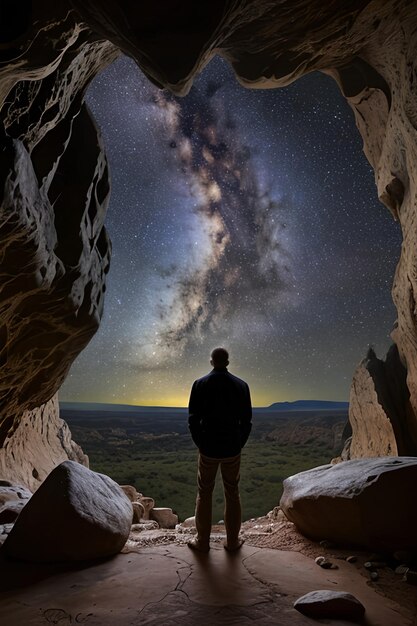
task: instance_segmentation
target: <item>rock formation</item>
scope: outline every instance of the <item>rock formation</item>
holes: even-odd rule
[[[251,0],[217,0],[204,4],[191,1],[136,4],[121,0],[60,0],[31,3],[24,0],[16,11],[12,2],[4,5],[0,30],[1,174],[2,182],[1,204],[0,357],[0,445],[10,438],[26,411],[35,411],[50,400],[63,381],[71,363],[96,331],[100,320],[110,255],[109,241],[103,225],[109,190],[109,174],[98,131],[82,97],[93,77],[122,51],[133,58],[152,82],[184,95],[196,74],[216,52],[229,60],[240,82],[249,87],[280,87],[311,71],[321,69],[335,78],[354,111],[367,157],[374,168],[379,197],[402,224],[404,243],[393,289],[399,320],[393,336],[407,372],[409,407],[406,418],[410,452],[417,453],[417,251],[415,230],[417,186],[416,40],[417,4],[406,0],[353,0],[349,2],[306,0]]]
[[[113,59],[118,52],[107,42],[96,43],[89,41],[88,31],[75,21],[72,12],[58,2],[53,5],[22,3],[20,16],[13,13],[10,2],[2,19],[2,40],[0,55],[0,87],[2,148],[0,166],[2,180],[0,233],[1,238],[0,293],[1,326],[0,334],[0,445],[10,438],[27,410],[34,411],[50,400],[62,383],[73,360],[88,342],[98,327],[103,304],[104,278],[109,266],[109,242],[103,225],[109,190],[107,163],[96,126],[82,100],[84,91],[99,68]],[[31,422],[42,421],[46,411],[40,408],[37,417],[33,412]],[[38,463],[35,469],[40,473],[48,473],[50,466],[43,469]],[[23,8],[33,13],[25,16]],[[9,40],[10,33],[18,36]]]
[[[378,458],[357,459],[334,465],[326,465],[291,476],[284,481],[284,489],[280,505],[286,516],[304,535],[317,540],[328,540],[344,545],[353,545],[369,548],[375,551],[392,553],[401,550],[417,553],[417,538],[415,530],[417,523],[417,502],[414,495],[417,478],[417,459],[413,457],[381,457]]]
[[[171,508],[163,507],[155,507],[155,502],[153,498],[145,496],[137,491],[132,485],[122,485],[121,488],[132,503],[133,511],[133,524],[139,526],[150,521],[156,523],[156,527],[163,528],[175,528],[176,524],[178,524],[178,516],[174,514]]]
[[[118,485],[108,477],[94,472],[73,461],[67,461],[57,466],[49,475],[22,510],[4,544],[3,549],[7,555],[23,560],[45,562],[74,561],[106,557],[117,553],[122,549],[129,535],[133,513],[131,502]]]
[[[2,448],[0,448],[0,477],[15,483],[20,483],[34,492],[55,466],[68,459],[75,461],[88,467],[88,458],[77,444],[71,438],[71,434],[66,422],[59,417],[59,408],[57,394],[52,399],[40,407],[31,411],[25,411],[13,435],[6,438]]]
[[[356,458],[394,455],[414,455],[417,448],[417,440],[415,436],[415,427],[414,416],[409,400],[409,393],[406,380],[407,371],[400,359],[397,347],[393,344],[388,353],[385,361],[378,359],[373,349],[369,349],[367,356],[358,366],[354,373],[350,396],[349,417],[352,433],[346,444],[339,460],[347,460]]]

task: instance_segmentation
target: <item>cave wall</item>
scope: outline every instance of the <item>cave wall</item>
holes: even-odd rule
[[[114,59],[119,53],[110,43],[94,41],[87,29],[81,27],[66,7],[60,14],[57,2],[54,17],[32,16],[33,22],[24,37],[0,47],[1,144],[0,165],[1,176],[0,213],[1,262],[0,267],[0,445],[11,435],[25,412],[42,406],[52,398],[62,383],[72,362],[89,341],[99,326],[110,256],[109,240],[103,225],[109,194],[108,167],[99,132],[83,100],[84,91],[98,70]]]
[[[406,0],[330,0],[326,3],[316,0],[215,0],[207,4],[188,0],[138,4],[129,0],[42,0],[35,3],[23,1],[16,10],[11,2],[4,3],[0,29],[1,175],[0,305],[2,312],[0,331],[0,445],[8,442],[27,411],[39,411],[55,395],[76,355],[85,347],[99,325],[110,258],[110,244],[103,224],[109,195],[108,166],[98,130],[82,98],[92,78],[121,52],[133,57],[150,80],[179,94],[186,94],[196,74],[216,52],[229,60],[240,82],[249,88],[284,86],[309,71],[322,70],[335,77],[354,112],[367,157],[374,168],[379,197],[403,225],[404,243],[392,293],[398,310],[398,325],[392,335],[407,373],[402,432],[417,455],[417,346],[416,305],[417,270],[414,222],[416,218],[416,46],[417,4]],[[360,418],[355,430],[360,441],[366,441]],[[360,406],[365,396],[359,392],[355,400]]]
[[[72,440],[70,431],[65,421],[60,419],[59,412],[58,396],[56,393],[50,400],[43,405],[31,411],[24,411],[15,430],[11,436],[6,438],[3,445],[0,449],[0,478],[23,485],[33,492],[37,489],[49,473],[60,463],[69,459],[88,467],[88,457],[83,452],[80,446]]]

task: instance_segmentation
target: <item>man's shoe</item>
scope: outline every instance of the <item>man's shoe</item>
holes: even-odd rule
[[[188,546],[191,550],[203,553],[208,553],[210,549],[209,545],[202,544],[198,539],[191,539],[187,544]]]
[[[244,539],[239,538],[236,544],[234,544],[231,546],[227,545],[229,544],[224,544],[224,547],[226,551],[231,552],[235,552],[239,550],[242,546],[244,543]]]

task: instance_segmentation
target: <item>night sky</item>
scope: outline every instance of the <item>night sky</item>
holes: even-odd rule
[[[281,90],[249,90],[240,86],[226,62],[216,57],[196,80],[188,96],[180,99],[152,86],[129,58],[121,58],[94,80],[86,99],[101,129],[110,164],[112,191],[106,225],[114,246],[103,320],[98,333],[74,364],[60,395],[61,400],[178,406],[186,405],[192,381],[210,370],[209,352],[219,344],[230,350],[230,370],[250,383],[254,405],[263,406],[276,401],[310,399],[348,400],[352,371],[372,344],[380,357],[385,355],[396,314],[389,292],[402,241],[399,226],[377,198],[373,172],[362,151],[362,142],[351,111],[333,80],[316,72]]]

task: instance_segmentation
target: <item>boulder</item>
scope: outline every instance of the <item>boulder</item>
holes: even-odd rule
[[[357,598],[351,594],[346,592],[327,590],[317,590],[306,594],[298,599],[294,604],[294,608],[303,614],[310,617],[317,618],[350,619],[354,620],[361,619],[365,612],[365,608]]]
[[[158,508],[153,508],[150,512],[150,519],[156,521],[160,528],[175,528],[176,524],[178,524],[178,516],[172,512],[171,508],[160,507]]]
[[[132,503],[133,511],[133,517],[132,522],[133,524],[138,523],[140,523],[141,519],[144,519],[145,511],[145,510],[143,506],[140,502],[133,501]]]
[[[14,522],[32,495],[31,491],[20,485],[13,485],[10,481],[4,480],[0,480],[0,524],[5,524]]]
[[[132,504],[117,484],[107,476],[96,473],[73,461],[66,461],[55,468],[38,489],[21,512],[3,547],[6,554],[14,558],[39,562],[76,561],[110,556],[120,551],[128,538],[133,515]]]
[[[417,482],[417,457],[390,457],[356,459],[333,465],[325,465],[291,476],[284,481],[284,489],[280,504],[287,518],[295,524],[301,533],[313,539],[320,540],[324,538],[338,543],[361,546],[382,552],[400,550],[416,551],[417,547],[417,500],[415,496],[415,486]]]

